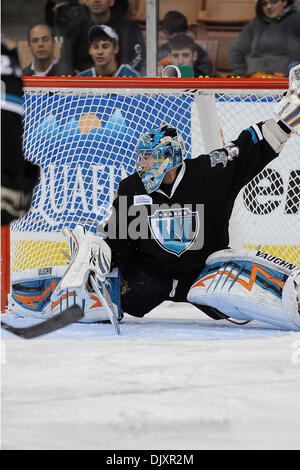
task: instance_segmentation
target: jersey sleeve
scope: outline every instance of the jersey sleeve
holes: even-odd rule
[[[232,141],[224,149],[218,149],[210,154],[210,163],[211,171],[209,171],[210,179],[212,186],[225,186],[230,189],[232,195],[235,197],[242,188],[248,183],[270,163],[274,159],[278,156],[278,155],[269,144],[263,136],[262,131],[263,121],[249,127],[241,132],[237,139]]]

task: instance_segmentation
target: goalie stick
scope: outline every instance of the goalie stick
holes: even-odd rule
[[[118,320],[109,294],[104,284],[102,284],[103,291],[103,295],[101,292],[93,276],[94,275],[90,275],[89,279],[92,286],[95,292],[99,298],[108,316],[110,321],[114,328],[116,333],[120,336],[120,328]]]
[[[7,331],[25,339],[32,339],[52,332],[62,328],[68,325],[80,320],[84,315],[83,310],[77,305],[73,305],[62,312],[38,324],[26,327],[15,327],[6,323],[1,320],[1,327]]]

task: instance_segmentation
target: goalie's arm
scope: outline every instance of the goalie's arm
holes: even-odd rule
[[[237,189],[239,190],[259,173],[273,160],[278,157],[279,154],[282,150],[284,145],[290,137],[291,132],[284,124],[279,121],[277,123],[274,119],[270,119],[263,122],[251,126],[239,136],[237,145],[241,146],[242,150],[239,161],[237,161],[237,170],[235,173],[235,180]]]
[[[220,168],[221,164],[226,167],[226,171],[216,170],[214,177],[216,178],[219,172],[219,179],[230,179],[231,188],[236,193],[255,176],[282,151],[284,145],[287,141],[292,133],[300,135],[300,65],[291,69],[289,79],[289,90],[278,104],[274,107],[274,112],[280,120],[271,119],[252,125],[241,133],[238,138],[223,149],[218,149],[210,153],[211,166]]]
[[[257,123],[242,131],[238,138],[230,143],[222,149],[218,149],[210,153],[210,161],[211,171],[208,171],[211,183],[215,187],[225,187],[229,188],[233,196],[237,195],[241,188],[248,183],[269,164],[272,160],[276,158],[281,150],[284,144],[288,140],[290,133],[290,129],[284,129],[283,124],[278,124],[275,120],[271,119],[264,122]]]
[[[238,176],[247,175],[247,172],[243,166],[249,166],[248,178],[252,174],[252,178],[269,163],[274,158],[282,151],[284,145],[290,137],[292,133],[300,135],[300,65],[291,69],[289,79],[289,90],[278,104],[274,107],[274,112],[280,120],[276,122],[273,118],[250,127],[245,131],[251,134],[251,140],[247,146],[243,143],[243,139],[247,137],[242,134],[238,137],[237,145],[243,148],[242,158],[237,165],[239,167]],[[243,184],[246,184],[251,178],[246,179]]]

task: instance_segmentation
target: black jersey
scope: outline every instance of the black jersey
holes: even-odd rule
[[[227,248],[229,243],[228,225],[235,199],[241,188],[263,169],[277,155],[263,137],[261,131],[262,123],[259,123],[241,133],[225,150],[231,156],[226,165],[220,164],[213,165],[211,155],[202,155],[194,159],[187,159],[178,169],[176,179],[172,186],[168,185],[168,192],[163,192],[167,185],[162,185],[159,189],[148,196],[137,172],[120,182],[118,192],[113,204],[113,212],[106,226],[107,240],[112,250],[112,261],[119,266],[125,266],[135,262],[141,263],[147,269],[181,279],[201,270],[207,257],[215,251]],[[222,155],[222,150],[215,155]]]
[[[24,159],[22,144],[23,134],[23,84],[21,76],[22,72],[19,66],[16,49],[15,47],[9,47],[5,40],[1,37],[1,63],[2,67],[1,74],[2,83],[1,98],[1,132],[2,136],[1,143],[1,186],[10,190],[22,191],[25,196],[21,199],[16,199],[13,204],[12,200],[8,203],[12,206],[15,204],[14,210],[29,208],[32,191],[38,180],[40,170],[38,166]],[[5,225],[12,221],[17,216],[4,209],[2,203],[1,218],[1,224]],[[3,191],[2,197],[7,198],[7,195],[3,196]]]
[[[18,178],[17,174],[22,175],[24,162],[22,147],[22,142],[23,128],[22,124],[23,110],[23,93],[21,76],[22,72],[18,64],[17,52],[15,48],[9,48],[4,39],[2,39],[1,44],[2,80],[4,84],[5,88],[2,92],[1,111],[1,131],[2,135],[1,146],[1,151],[2,157],[1,161],[2,175],[2,185],[14,189],[16,181]]]

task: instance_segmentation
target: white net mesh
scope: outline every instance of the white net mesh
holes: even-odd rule
[[[95,89],[47,89],[29,88],[25,95],[25,123],[24,146],[26,157],[40,164],[42,169],[41,181],[35,191],[32,209],[25,217],[11,225],[11,269],[13,274],[31,268],[66,264],[60,249],[68,250],[60,232],[65,224],[72,229],[79,222],[92,231],[107,211],[120,180],[135,170],[134,150],[139,136],[150,128],[166,122],[177,128],[185,139],[187,152],[192,158],[207,151],[207,136],[205,130],[209,118],[199,105],[198,98],[210,92],[199,90],[149,90],[119,89],[115,90]],[[231,246],[253,248],[259,245],[276,255],[300,265],[299,235],[300,231],[300,168],[300,138],[293,135],[278,159],[273,162],[241,192],[236,203],[231,225]],[[236,138],[241,130],[256,122],[273,117],[272,109],[281,92],[270,90],[259,91],[249,90],[218,91],[214,90],[212,94],[216,93],[217,116],[226,142]]]

